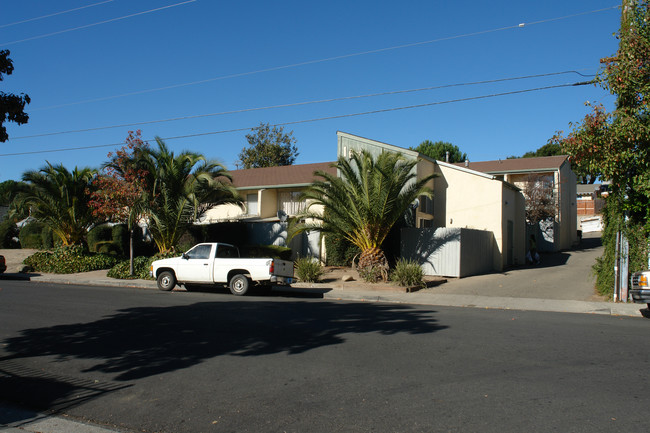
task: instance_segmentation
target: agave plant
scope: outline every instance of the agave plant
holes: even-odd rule
[[[290,228],[292,236],[298,233],[315,229],[325,235],[328,233],[337,234],[360,248],[361,252],[358,264],[360,270],[372,275],[380,275],[386,281],[388,274],[388,264],[382,245],[391,228],[407,210],[419,195],[431,196],[432,192],[426,185],[435,175],[418,179],[414,171],[417,160],[407,160],[400,153],[383,152],[375,158],[367,151],[353,154],[351,160],[341,157],[333,166],[338,167],[339,177],[320,171],[315,172],[316,176],[322,178],[314,182],[301,196],[309,203],[306,211],[296,217]]]

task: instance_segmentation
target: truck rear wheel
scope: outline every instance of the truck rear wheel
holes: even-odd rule
[[[236,274],[231,278],[229,286],[230,290],[232,294],[240,296],[244,295],[248,292],[250,285],[250,281],[248,277],[244,275],[240,274]]]
[[[176,285],[176,280],[175,276],[172,272],[168,271],[163,271],[158,275],[157,280],[157,285],[160,290],[165,291],[171,291]]]

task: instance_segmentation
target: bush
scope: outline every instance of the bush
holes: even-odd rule
[[[370,283],[374,283],[378,282],[383,279],[382,269],[377,266],[368,266],[358,270],[360,277],[365,281]]]
[[[243,246],[240,250],[240,254],[242,257],[257,258],[265,258],[267,257],[284,260],[291,260],[292,252],[291,248],[274,245],[255,245],[253,246]]]
[[[17,239],[19,232],[17,227],[15,223],[10,219],[4,219],[0,224],[0,248],[20,248],[20,245]]]
[[[151,257],[139,256],[134,258],[134,275],[130,276],[130,260],[125,260],[121,261],[111,268],[107,274],[108,277],[118,279],[152,279],[149,274],[151,263],[156,260],[179,256],[175,253],[159,253]]]
[[[321,264],[317,259],[310,257],[304,257],[296,260],[295,264],[296,268],[296,273],[299,279],[304,282],[318,282],[323,273],[323,268]]]
[[[72,246],[63,246],[55,248],[52,252],[41,251],[34,254],[25,259],[23,263],[40,272],[57,273],[63,274],[70,273],[86,272],[96,270],[112,268],[117,262],[117,258],[104,254],[95,254],[89,253],[83,246],[77,245]]]
[[[345,239],[332,234],[325,235],[325,245],[327,258],[326,261],[329,266],[351,266],[353,258],[360,253],[360,249]]]
[[[391,273],[391,280],[396,282],[401,286],[411,287],[416,286],[424,286],[423,277],[423,271],[420,265],[415,261],[401,258],[397,260],[395,267]]]
[[[101,242],[109,242],[112,240],[111,235],[112,227],[108,224],[102,224],[94,227],[88,232],[87,237],[87,241],[89,250],[93,252],[97,252],[97,244]]]
[[[44,249],[53,248],[53,235],[51,229],[44,224],[38,221],[34,221],[24,226],[23,226],[19,233],[20,244],[22,248]]]

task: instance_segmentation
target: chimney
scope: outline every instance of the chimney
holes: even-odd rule
[[[467,159],[465,159],[465,167],[468,168],[469,166],[469,160]]]
[[[450,155],[449,151],[446,151],[445,162],[448,163],[449,163],[449,155]]]

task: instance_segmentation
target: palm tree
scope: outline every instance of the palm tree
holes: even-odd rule
[[[417,163],[417,160],[407,160],[399,153],[382,152],[376,159],[367,151],[354,154],[350,161],[341,156],[333,166],[338,168],[340,178],[322,171],[314,173],[323,180],[316,180],[301,196],[309,202],[307,210],[296,217],[291,230],[292,235],[309,230],[316,230],[324,234],[329,233],[339,235],[360,248],[361,254],[358,264],[360,269],[379,269],[384,280],[387,278],[388,264],[385,254],[381,247],[384,240],[393,226],[419,195],[431,196],[431,190],[425,186],[436,175],[431,175],[419,180],[413,170]],[[306,223],[295,223],[304,219]]]
[[[144,171],[149,194],[146,211],[149,221],[149,228],[155,243],[161,252],[171,251],[182,235],[192,223],[208,209],[221,204],[232,203],[241,205],[242,201],[236,190],[231,184],[231,177],[223,165],[213,161],[209,161],[201,154],[185,151],[176,156],[160,138],[156,137],[157,149],[148,148],[143,151],[138,162]]]
[[[82,243],[86,236],[88,230],[94,222],[91,209],[88,204],[89,200],[88,190],[92,187],[92,181],[97,171],[88,167],[80,169],[76,167],[71,173],[62,165],[52,165],[47,161],[47,165],[38,171],[26,171],[22,177],[23,181],[28,183],[26,190],[20,193],[18,198],[22,204],[29,208],[31,212],[31,216],[47,225],[65,246]]]

